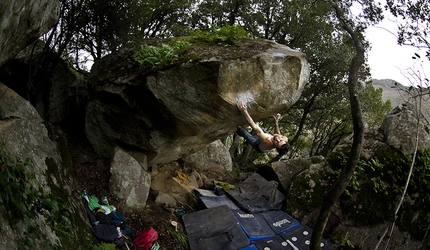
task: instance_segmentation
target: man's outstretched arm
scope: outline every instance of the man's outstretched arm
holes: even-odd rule
[[[262,129],[254,122],[252,118],[249,114],[247,110],[247,105],[241,101],[238,101],[237,104],[237,106],[240,111],[245,117],[248,123],[256,133],[257,135],[263,133]]]
[[[275,116],[273,116],[273,117],[275,121],[275,126],[274,133],[277,134],[281,134],[278,123],[279,121],[279,119],[281,115],[279,113]]]

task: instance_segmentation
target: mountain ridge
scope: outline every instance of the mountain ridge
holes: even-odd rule
[[[408,92],[409,87],[402,85],[394,80],[390,79],[372,79],[372,83],[375,89],[380,88],[383,90],[382,95],[382,99],[385,103],[389,99],[393,108],[404,103],[408,102],[412,102],[411,96]],[[424,98],[422,104],[422,111],[428,122],[430,119],[430,102]]]

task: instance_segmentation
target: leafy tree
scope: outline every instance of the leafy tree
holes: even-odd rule
[[[252,34],[256,37],[264,38],[265,39],[274,40],[274,35],[279,31],[279,27],[282,23],[282,8],[284,5],[283,1],[279,0],[264,0],[260,1],[255,1],[251,4],[251,8],[253,11],[245,13],[243,17],[243,24],[246,29]]]
[[[207,1],[196,1],[196,9],[192,12],[191,23],[191,27],[194,29],[199,29],[206,30],[212,28],[219,28],[225,26],[242,25],[243,23],[242,18],[248,13],[252,11],[250,3],[250,0],[209,0]]]
[[[412,1],[408,0],[387,0],[385,7],[387,9],[396,17],[402,19],[398,23],[398,43],[401,45],[408,45],[427,50],[426,55],[429,61],[430,59],[430,11],[430,2],[426,0],[416,0]]]
[[[189,31],[187,24],[190,16],[186,15],[193,1],[189,0],[163,1],[159,0],[141,1],[130,0],[122,1],[78,0],[61,0],[61,15],[58,23],[43,40],[45,41],[48,47],[64,58],[72,58],[71,62],[78,69],[82,67],[87,60],[96,60],[112,52],[117,50],[136,39],[140,39],[156,37],[168,37],[184,35]]]
[[[134,22],[134,27],[135,37],[139,39],[148,38],[153,38],[157,37],[159,38],[183,36],[187,34],[190,30],[189,25],[191,17],[191,6],[196,3],[196,1],[190,0],[171,0],[167,1],[159,0],[151,0],[147,1],[138,1],[136,7],[137,11]]]
[[[284,12],[293,17],[287,19],[292,21],[293,25],[281,25],[287,29],[279,39],[290,41],[287,44],[306,53],[311,68],[310,81],[296,104],[286,114],[290,123],[294,123],[296,127],[296,134],[289,140],[293,146],[293,155],[297,152],[311,155],[326,155],[343,138],[352,132],[352,120],[347,108],[349,108],[346,82],[348,74],[348,66],[355,50],[353,45],[345,34],[338,31],[336,24],[332,19],[330,6],[321,1],[314,2],[306,1],[307,5],[303,5],[303,1],[293,1],[291,6],[286,6]],[[364,80],[369,76],[368,69],[363,67],[360,71],[360,79]],[[299,140],[303,143],[297,145]],[[300,19],[294,18],[300,15]]]
[[[82,46],[94,59],[98,59],[110,52],[115,51],[120,48],[123,43],[127,42],[129,33],[132,31],[132,27],[133,17],[138,14],[134,12],[136,6],[130,1],[85,1],[82,11],[83,11],[85,23],[75,36],[76,42]]]
[[[329,0],[329,1],[342,28],[348,33],[356,48],[356,52],[350,64],[350,68],[348,78],[348,86],[351,109],[351,113],[354,127],[354,131],[352,147],[346,165],[342,171],[339,178],[329,190],[325,197],[311,237],[310,249],[315,250],[321,249],[320,243],[325,226],[329,218],[332,208],[349,183],[352,177],[360,156],[364,137],[364,124],[361,109],[361,105],[358,92],[359,74],[360,69],[365,61],[365,47],[363,43],[363,37],[362,33],[364,29],[361,23],[355,23],[351,20],[347,19],[347,15],[345,14],[347,5],[342,5],[342,2]],[[371,14],[369,20],[373,22],[380,20],[381,16],[377,14],[374,17],[373,13],[381,13],[377,10]],[[366,12],[370,8],[378,8],[371,2],[367,2],[362,11]]]
[[[360,93],[360,99],[362,102],[363,119],[366,124],[370,127],[381,125],[383,120],[388,112],[392,109],[391,100],[387,100],[385,103],[382,99],[382,95],[383,89],[381,88],[375,89],[371,82],[367,82],[365,87]]]
[[[325,155],[332,150],[339,140],[352,132],[352,120],[348,111],[347,81],[349,61],[353,58],[354,46],[345,33],[339,31],[330,7],[325,1],[299,0],[251,0],[196,1],[190,0],[164,1],[158,0],[138,1],[62,0],[62,14],[57,26],[46,39],[47,45],[57,51],[65,58],[69,58],[78,69],[82,66],[87,58],[94,60],[119,49],[126,44],[140,39],[156,37],[167,37],[188,35],[193,28],[212,30],[217,27],[240,25],[255,37],[275,40],[307,54],[311,69],[311,79],[298,102],[285,113],[280,125],[282,131],[288,131],[293,150],[290,156],[294,156],[299,152],[304,152],[310,155]],[[360,67],[360,81],[365,81],[369,75],[368,66]],[[245,149],[242,156],[253,157]],[[348,3],[345,8],[350,6],[349,0],[344,2]],[[365,49],[369,45],[364,43]]]

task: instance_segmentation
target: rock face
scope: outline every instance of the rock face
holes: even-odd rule
[[[185,161],[195,165],[195,167],[202,170],[206,170],[223,173],[227,171],[228,172],[232,172],[233,165],[231,157],[228,148],[219,140],[215,140],[217,141],[212,142],[209,146],[197,152],[192,154],[185,157],[184,158]]]
[[[417,118],[415,106],[408,104],[404,104],[393,109],[386,117],[381,127],[371,128],[366,129],[361,157],[362,161],[357,168],[353,179],[344,195],[342,195],[333,209],[326,228],[328,232],[335,231],[340,234],[347,235],[351,243],[364,249],[376,246],[391,221],[390,217],[394,212],[400,198],[400,193],[395,187],[404,185],[409,169],[409,165],[401,165],[400,162],[405,161],[405,155],[411,155],[415,148],[415,143]],[[318,216],[320,206],[323,202],[324,194],[337,178],[333,171],[340,171],[337,157],[348,154],[351,148],[352,136],[344,140],[334,149],[332,155],[326,160],[317,156],[309,159],[293,159],[273,163],[263,166],[265,173],[274,172],[279,182],[286,190],[287,204],[287,211],[304,223],[312,227]],[[398,215],[390,244],[391,249],[419,249],[421,244],[417,239],[422,239],[424,233],[428,226],[427,219],[429,215],[427,206],[428,200],[425,187],[421,187],[416,190],[410,186]],[[419,140],[419,149],[428,149],[430,137],[425,119],[421,117],[423,125],[419,126],[420,135]],[[417,164],[411,182],[417,182],[421,165]],[[401,177],[402,181],[395,182]]]
[[[36,109],[41,117],[52,124],[60,126],[63,128],[72,128],[75,130],[83,130],[85,107],[88,97],[88,92],[87,84],[82,75],[72,69],[66,61],[59,61],[56,65],[54,70],[46,72],[46,68],[40,67],[34,64],[34,60],[27,56],[30,52],[26,49],[17,56],[6,64],[0,67],[0,82],[12,89],[22,97],[29,101]],[[34,76],[30,76],[29,72],[36,72]],[[39,54],[32,56],[38,58]],[[28,82],[31,78],[31,83]]]
[[[33,1],[29,0],[21,1],[3,1],[0,5],[0,49],[2,52],[0,55],[0,65],[3,65],[4,63],[12,58],[24,48],[39,37],[41,35],[46,32],[55,24],[59,17],[59,10],[60,2],[57,0],[45,0]]]
[[[418,113],[416,109],[414,105],[407,103],[398,106],[391,110],[384,120],[381,128],[382,128],[385,138],[387,144],[399,150],[405,154],[412,154],[415,149],[415,145],[417,138],[417,130],[419,134],[418,139],[418,149],[427,149],[430,145],[430,131],[428,126],[429,122],[425,119],[423,115]],[[420,123],[417,129],[418,119],[418,114],[420,115]]]
[[[61,215],[69,221],[59,225],[58,229],[71,228],[85,228],[88,223],[82,208],[82,203],[75,189],[77,186],[73,178],[71,159],[64,134],[53,127],[45,124],[43,120],[32,106],[13,91],[0,83],[0,90],[2,94],[0,100],[1,113],[0,122],[1,156],[6,157],[12,162],[24,162],[28,159],[32,162],[24,167],[25,175],[14,181],[19,182],[21,178],[25,179],[25,183],[30,185],[39,192],[36,197],[41,201],[48,197],[59,204],[68,204],[67,209],[61,210]],[[26,242],[32,242],[36,245],[33,249],[43,249],[47,247],[69,249],[80,249],[78,238],[85,238],[85,234],[89,236],[89,230],[78,231],[78,235],[67,235],[56,232],[49,224],[57,219],[54,209],[39,214],[34,218],[16,221],[11,225],[4,212],[13,210],[7,202],[4,193],[2,204],[8,204],[5,209],[0,212],[1,229],[0,240],[0,249],[25,249],[23,235],[25,235]],[[14,198],[18,201],[26,198],[19,195],[21,190],[15,189]],[[2,163],[2,176],[9,167],[14,168]],[[33,227],[38,228],[31,233],[27,230]],[[29,209],[33,204],[27,204],[25,209]],[[7,187],[1,186],[2,192]]]
[[[151,183],[151,177],[146,164],[146,157],[135,158],[129,153],[117,147],[110,167],[111,176],[109,185],[110,192],[115,195],[123,201],[125,206],[131,209],[137,210],[142,209],[145,207],[148,196]]]
[[[169,162],[201,149],[213,141],[233,133],[238,125],[247,123],[236,107],[237,100],[241,99],[247,102],[250,107],[250,113],[257,121],[271,116],[288,108],[296,102],[309,78],[309,69],[305,55],[282,45],[270,41],[246,39],[236,45],[216,44],[203,45],[191,44],[191,49],[183,56],[193,59],[155,72],[142,73],[133,60],[134,50],[126,51],[106,57],[93,65],[91,83],[95,94],[88,105],[85,124],[87,136],[97,152],[105,157],[111,157],[114,145],[139,149],[148,155],[149,165]]]

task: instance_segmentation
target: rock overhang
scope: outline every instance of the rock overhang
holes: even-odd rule
[[[305,54],[280,44],[267,40],[247,39],[237,45],[213,44],[195,48],[198,44],[192,44],[188,57],[193,58],[157,71],[139,73],[139,69],[133,69],[135,64],[131,58],[132,52],[116,54],[101,60],[93,66],[92,81],[94,92],[92,103],[98,103],[97,109],[88,108],[86,124],[87,136],[97,152],[105,156],[110,156],[114,145],[128,146],[148,152],[150,164],[166,163],[198,150],[215,140],[233,133],[238,125],[243,125],[247,122],[237,109],[236,102],[242,98],[249,104],[251,114],[256,121],[269,117],[290,107],[297,101],[309,79],[309,67]],[[123,116],[124,119],[116,117],[109,120],[109,116]]]

